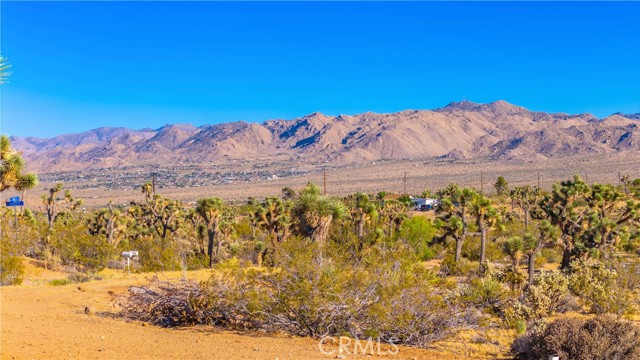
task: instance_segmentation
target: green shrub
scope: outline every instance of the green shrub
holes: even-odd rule
[[[597,260],[590,259],[588,260],[576,260],[570,265],[569,286],[572,292],[579,297],[588,308],[590,312],[601,314],[606,313],[618,314],[618,316],[632,314],[637,311],[636,307],[638,302],[637,296],[632,289],[624,287],[618,272],[614,267],[608,266]]]
[[[566,275],[558,271],[553,271],[540,274],[535,277],[533,285],[528,288],[525,298],[527,305],[531,308],[530,317],[534,319],[542,318],[551,315],[560,310],[564,310],[567,303],[571,301],[569,293],[569,281]]]
[[[62,286],[67,285],[72,283],[73,282],[69,279],[56,279],[49,281],[48,285],[49,284],[51,286]]]
[[[436,233],[436,228],[432,221],[422,216],[416,216],[404,221],[400,227],[399,238],[405,241],[415,250],[417,254],[422,254],[429,245]]]
[[[561,251],[556,248],[544,248],[540,251],[540,255],[535,259],[544,259],[544,263],[560,263],[562,258],[562,254]]]
[[[51,233],[50,247],[47,247],[46,251],[51,251],[50,258],[58,257],[63,264],[73,266],[80,272],[96,272],[105,268],[107,262],[112,254],[113,249],[104,236],[100,235],[93,236],[89,235],[84,224],[75,218],[71,218],[66,221],[57,223]]]
[[[4,286],[7,285],[18,285],[22,283],[24,271],[24,266],[20,257],[14,256],[10,256],[2,255],[0,258],[0,285]]]
[[[440,265],[440,272],[444,275],[458,276],[462,276],[474,274],[478,272],[479,268],[479,263],[475,262],[472,262],[465,258],[461,258],[459,262],[455,262],[454,254],[448,252],[443,259]]]
[[[462,297],[463,301],[471,304],[478,308],[484,308],[496,313],[501,305],[508,297],[508,290],[503,283],[492,277],[487,276],[485,277],[474,278],[467,287],[463,290]]]

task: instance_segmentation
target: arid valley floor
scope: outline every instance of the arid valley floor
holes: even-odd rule
[[[271,195],[280,195],[283,187],[299,189],[310,181],[322,186],[325,168],[327,179],[327,191],[329,195],[345,195],[357,192],[376,193],[380,191],[399,193],[404,192],[404,177],[406,172],[406,189],[409,194],[419,194],[426,190],[436,191],[453,182],[463,186],[471,186],[488,193],[494,192],[492,185],[498,176],[504,176],[511,186],[529,185],[537,187],[539,181],[542,188],[550,189],[553,183],[571,178],[575,175],[581,175],[586,181],[618,184],[620,175],[629,175],[632,179],[640,177],[640,154],[635,152],[612,154],[566,157],[526,162],[521,161],[457,160],[432,158],[419,160],[381,161],[366,164],[337,166],[307,163],[288,163],[230,162],[215,166],[217,177],[251,171],[257,167],[273,173],[287,169],[299,169],[301,174],[282,177],[272,176],[268,179],[231,180],[223,184],[217,184],[206,175],[200,175],[199,186],[186,186],[178,180],[166,180],[161,175],[169,172],[190,176],[206,173],[191,166],[183,168],[144,167],[121,169],[117,168],[102,170],[98,179],[94,179],[95,170],[85,170],[81,172],[41,174],[41,185],[26,194],[26,203],[40,205],[40,197],[48,188],[59,181],[88,207],[105,206],[110,200],[115,204],[127,204],[131,201],[144,199],[139,186],[144,182],[152,180],[152,173],[158,174],[157,185],[158,193],[190,204],[203,197],[218,196],[226,201],[239,202],[246,201],[248,197],[260,198]],[[113,185],[107,185],[105,178],[111,180]],[[7,190],[7,196],[17,195]]]

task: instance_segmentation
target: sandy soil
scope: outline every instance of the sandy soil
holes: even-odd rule
[[[358,356],[347,354],[324,355],[320,352],[317,340],[283,335],[249,334],[234,333],[203,326],[178,329],[165,329],[141,323],[85,314],[84,308],[89,305],[97,312],[113,310],[112,299],[117,295],[126,293],[129,286],[145,284],[153,274],[137,274],[126,276],[120,272],[104,274],[108,279],[81,284],[52,286],[39,279],[52,279],[62,274],[40,270],[34,275],[34,265],[28,267],[28,276],[24,285],[0,288],[1,326],[0,359],[116,359],[123,358],[156,359],[330,359],[338,358],[357,359],[464,359],[495,358],[496,354],[487,353],[481,357],[464,356],[471,350],[466,345],[458,343],[451,345],[444,343],[437,346],[435,350],[429,350],[401,347],[398,354]],[[189,272],[188,278],[206,278],[207,271]],[[337,350],[338,344],[327,344],[325,350]],[[163,274],[169,278],[179,278],[179,273]],[[381,351],[392,350],[388,345],[382,345]]]

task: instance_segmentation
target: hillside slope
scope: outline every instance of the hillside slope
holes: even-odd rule
[[[452,103],[442,108],[433,110],[408,110],[387,114],[366,113],[355,115],[331,116],[315,113],[291,120],[271,120],[260,123],[235,122],[197,127],[190,125],[167,125],[155,130],[133,130],[122,128],[100,128],[82,133],[63,135],[48,139],[12,137],[14,147],[23,152],[28,164],[40,171],[54,171],[74,169],[150,164],[167,165],[193,162],[222,161],[234,159],[250,160],[259,158],[302,159],[314,162],[330,162],[342,164],[366,162],[384,159],[405,159],[439,157],[465,158],[486,157],[503,160],[532,160],[586,154],[601,154],[640,150],[638,114],[625,115],[619,112],[601,120],[590,114],[572,114],[536,112],[502,101],[485,104],[464,101]]]

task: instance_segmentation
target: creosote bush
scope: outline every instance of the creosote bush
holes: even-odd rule
[[[600,316],[587,320],[576,318],[562,318],[550,324],[542,331],[532,332],[517,339],[512,346],[512,350],[520,360],[547,360],[552,355],[558,355],[561,360],[640,360],[640,328],[629,322],[618,320],[610,316]]]
[[[20,257],[3,255],[4,256],[0,256],[0,285],[18,285],[22,283],[22,279],[24,272],[24,267],[22,263],[22,259]]]

